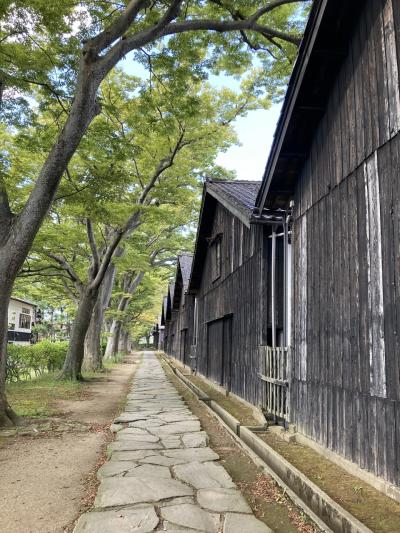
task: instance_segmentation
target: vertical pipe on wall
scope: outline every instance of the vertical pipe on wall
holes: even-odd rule
[[[286,219],[283,223],[284,254],[283,252],[284,258],[284,284],[283,307],[283,343],[284,347],[288,347],[288,310],[289,306],[288,297],[288,243],[288,224]]]
[[[276,285],[275,281],[276,275],[276,233],[274,228],[272,234],[272,238],[271,261],[271,317],[272,339],[272,347],[275,348],[276,346]]]

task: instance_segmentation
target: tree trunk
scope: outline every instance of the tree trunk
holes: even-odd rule
[[[0,426],[9,426],[13,425],[17,422],[18,418],[7,402],[5,387],[6,373],[7,341],[8,341],[8,308],[11,291],[12,282],[8,284],[5,275],[4,277],[0,271],[0,279],[4,281],[0,285]]]
[[[124,351],[125,345],[125,338],[126,334],[123,328],[121,326],[121,329],[119,337],[118,349],[118,353],[126,354],[125,349]]]
[[[97,289],[89,289],[86,287],[81,290],[80,299],[75,319],[72,328],[67,355],[63,367],[58,379],[82,380],[82,366],[84,355],[84,349],[85,339],[90,323],[92,315],[96,302],[99,290]]]
[[[118,320],[113,320],[110,332],[110,336],[108,338],[107,345],[104,357],[106,359],[110,359],[116,356],[118,352],[119,344],[119,340],[122,326],[122,322]]]
[[[84,349],[84,354],[83,369],[86,371],[96,371],[101,370],[102,366],[101,335],[104,312],[101,295],[102,291],[101,290],[99,296],[95,305],[89,327],[86,335]]]
[[[128,355],[130,350],[129,349],[128,345],[129,343],[129,335],[126,331],[123,336],[123,346],[122,350],[125,355]]]
[[[115,357],[119,349],[119,343],[122,326],[122,321],[114,319],[111,326],[110,335],[107,342],[106,352],[104,358],[109,359]],[[130,300],[140,284],[144,276],[144,272],[140,272],[136,276],[133,275],[126,280],[128,286],[124,288],[125,292],[129,292],[130,296],[122,296],[119,302],[117,309],[120,314],[126,311]]]

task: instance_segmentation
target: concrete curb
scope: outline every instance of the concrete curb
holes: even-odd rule
[[[238,436],[240,435],[241,423],[223,408],[215,401],[211,400],[209,403],[209,407],[217,414],[234,433]]]
[[[198,398],[204,402],[236,439],[246,450],[250,450],[262,461],[279,485],[286,489],[286,494],[313,519],[316,524],[324,531],[331,531],[339,533],[372,533],[371,530],[337,503],[295,467],[280,455],[253,432],[251,428],[244,426],[235,418],[216,402],[208,397],[167,360],[165,359],[175,374]]]
[[[211,401],[211,400],[205,393],[189,380],[181,373],[179,369],[177,369],[172,365],[170,365],[175,374],[194,392],[199,399],[207,403]]]

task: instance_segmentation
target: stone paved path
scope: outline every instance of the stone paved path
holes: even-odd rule
[[[113,428],[118,430],[116,441],[110,445],[111,459],[97,472],[101,482],[94,506],[94,510],[81,516],[75,529],[75,533],[145,533],[155,531],[179,532],[268,533],[270,529],[254,517],[250,508],[228,474],[218,460],[218,455],[209,447],[207,434],[201,429],[199,420],[191,412],[165,374],[160,363],[152,352],[145,352],[141,365],[136,373],[125,411],[116,419]]]

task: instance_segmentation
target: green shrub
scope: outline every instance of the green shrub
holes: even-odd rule
[[[104,355],[106,350],[107,344],[107,338],[101,340],[101,352],[104,357]]]
[[[52,342],[48,340],[44,340],[32,345],[27,345],[9,344],[7,347],[7,357],[6,378],[8,382],[30,379],[33,375],[38,376],[46,372],[50,372],[61,369],[67,352],[68,342],[64,341],[60,342]]]

